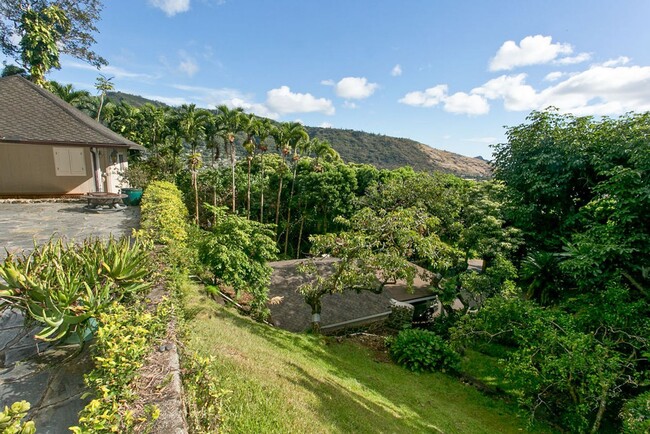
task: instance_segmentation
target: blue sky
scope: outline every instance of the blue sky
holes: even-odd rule
[[[650,110],[650,30],[650,2],[630,0],[615,2],[598,0],[530,1],[336,0],[105,0],[95,50],[110,62],[101,72],[112,79],[117,89],[174,104],[191,103],[210,108],[223,103],[282,121],[298,120],[310,126],[331,126],[410,138],[437,148],[472,156],[491,156],[489,144],[504,141],[504,125],[513,126],[523,122],[531,110],[553,105],[568,113],[616,116],[626,112]],[[91,90],[99,72],[78,60],[64,57],[61,70],[49,74],[52,79]]]

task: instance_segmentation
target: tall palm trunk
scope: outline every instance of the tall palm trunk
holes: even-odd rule
[[[247,183],[248,181],[247,190],[247,218],[250,219],[250,215],[251,195],[251,163],[252,157],[248,156],[247,158],[248,162],[248,176]]]
[[[279,168],[281,169],[279,172],[280,176],[276,205],[275,218],[275,222],[276,228],[279,224],[279,220],[280,206],[281,197],[283,186],[283,176],[285,160],[284,154],[281,162],[282,166]],[[281,234],[278,234],[278,238],[279,236]]]
[[[101,112],[103,107],[104,101],[104,96],[103,92],[100,96],[99,108],[98,106],[98,108],[96,121],[99,122],[100,122]]]
[[[235,168],[235,139],[233,134],[230,139],[230,155],[231,165],[232,199],[232,212],[235,213],[236,211],[236,191]]]
[[[304,227],[305,217],[303,213],[301,213],[301,220],[299,232],[297,247],[296,255],[296,259],[300,259],[301,246],[303,231]]]
[[[193,174],[193,183],[195,198],[195,223],[198,227],[199,223],[199,207],[198,186],[197,175],[195,171]]]
[[[261,174],[261,184],[260,207],[260,223],[264,223],[264,201],[265,179],[265,169],[264,165],[263,152],[260,154]]]
[[[280,203],[283,185],[283,181],[282,172],[280,175],[279,185],[278,189],[276,205],[275,220],[276,227],[279,223],[279,219]]]
[[[287,220],[285,226],[285,233],[284,252],[285,257],[288,251],[288,246],[291,218],[291,202],[293,198],[295,190],[295,180],[296,180],[298,161],[297,163],[297,159],[294,163],[294,168],[289,200],[287,204]]]

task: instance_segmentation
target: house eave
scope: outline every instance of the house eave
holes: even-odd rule
[[[23,139],[0,137],[0,143],[13,144],[40,145],[62,146],[83,147],[96,147],[119,148],[125,148],[140,151],[146,151],[146,148],[140,145],[134,144],[109,143],[85,142],[58,141],[52,140],[39,140]]]

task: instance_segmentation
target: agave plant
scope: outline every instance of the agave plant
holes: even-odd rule
[[[146,245],[137,239],[133,244],[127,239],[116,240],[112,238],[105,242],[98,240],[86,240],[81,245],[67,244],[60,240],[51,240],[40,247],[36,246],[31,254],[19,256],[9,255],[0,266],[0,277],[5,283],[0,282],[0,309],[7,305],[20,309],[30,318],[45,326],[35,337],[46,341],[57,341],[73,333],[78,334],[80,338],[86,334],[91,325],[90,320],[106,309],[111,302],[134,296],[148,288],[151,283],[145,279],[150,273],[149,256]]]

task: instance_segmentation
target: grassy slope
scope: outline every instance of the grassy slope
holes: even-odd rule
[[[294,433],[299,432],[322,433],[352,432],[357,433],[503,433],[528,431],[525,418],[503,402],[491,399],[443,374],[414,374],[393,364],[374,361],[371,350],[349,343],[337,343],[322,337],[294,334],[253,322],[217,305],[193,291],[186,300],[189,332],[185,344],[202,355],[215,356],[214,371],[222,382],[221,387],[231,391],[224,410],[223,432],[240,433]]]

